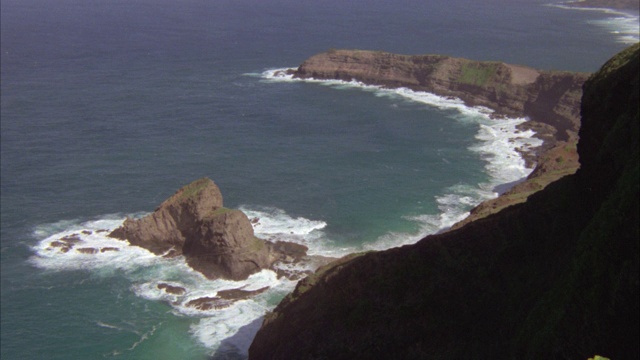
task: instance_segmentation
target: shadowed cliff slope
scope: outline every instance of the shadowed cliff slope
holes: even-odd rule
[[[576,174],[564,177],[529,197],[527,201],[443,234],[430,236],[413,245],[346,258],[325,267],[306,279],[267,316],[250,349],[250,359],[417,359],[504,358],[527,359],[553,358],[584,359],[599,354],[615,359],[635,359],[639,358],[639,212],[639,57],[640,45],[636,44],[613,58],[585,83],[582,107],[582,124],[578,149],[582,165]]]

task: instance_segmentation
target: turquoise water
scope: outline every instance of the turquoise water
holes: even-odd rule
[[[419,94],[386,91],[358,86],[274,79],[268,70],[296,66],[312,54],[332,48],[362,48],[412,54],[440,53],[482,60],[498,60],[549,69],[592,71],[626,45],[619,29],[627,20],[620,15],[560,9],[538,1],[489,2],[455,1],[366,1],[306,3],[295,1],[82,1],[2,0],[1,191],[2,359],[192,359],[244,357],[261,315],[296,285],[265,271],[242,283],[206,281],[177,260],[158,259],[139,249],[116,243],[121,251],[93,256],[47,250],[49,242],[66,235],[91,231],[82,239],[93,247],[111,243],[98,230],[115,228],[125,217],[146,214],[181,186],[204,175],[212,178],[222,190],[226,206],[239,208],[261,220],[255,231],[259,236],[305,243],[314,254],[339,256],[354,251],[386,248],[412,242],[455,221],[482,199],[493,196],[493,186],[527,173],[504,140],[533,142],[513,134],[512,127],[491,122],[483,112]],[[271,291],[223,311],[199,312],[184,306],[189,299],[244,285],[249,289],[270,285]],[[185,287],[189,294],[172,298],[156,289],[160,280]]]

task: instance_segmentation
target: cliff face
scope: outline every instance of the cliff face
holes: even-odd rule
[[[467,104],[473,106],[483,106],[493,109],[498,115],[530,117],[534,121],[527,125],[536,128],[547,140],[556,139],[562,141],[575,140],[579,126],[579,104],[582,91],[582,85],[589,75],[580,73],[542,71],[527,67],[496,62],[482,62],[439,55],[417,55],[413,56],[361,50],[331,50],[311,57],[307,60],[294,72],[294,76],[300,78],[335,79],[348,81],[355,80],[372,85],[378,85],[392,88],[405,87],[418,91],[424,91],[440,95],[460,98]]]
[[[639,331],[639,207],[639,59],[640,45],[636,44],[613,58],[586,82],[582,106],[582,124],[578,149],[582,165],[576,174],[564,177],[529,197],[527,201],[445,233],[428,237],[413,245],[346,258],[318,270],[316,274],[307,278],[267,316],[250,349],[250,359],[367,359],[384,357],[405,359],[514,358],[550,358],[585,359],[597,354],[617,359],[640,358]]]
[[[114,230],[109,236],[127,241],[133,245],[145,248],[159,255],[172,256],[184,255],[189,265],[209,278],[245,279],[250,275],[263,269],[269,268],[277,261],[297,261],[306,255],[306,246],[282,242],[272,243],[255,237],[251,222],[244,213],[238,210],[224,208],[222,196],[216,184],[209,179],[203,178],[195,181],[179,190],[172,196],[161,204],[152,214],[138,220],[126,219],[122,226]]]

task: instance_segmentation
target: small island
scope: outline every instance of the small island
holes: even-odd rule
[[[121,226],[110,233],[110,237],[127,241],[132,245],[142,247],[158,255],[169,257],[184,256],[188,265],[210,279],[244,280],[249,276],[264,269],[273,269],[279,276],[298,277],[302,274],[286,273],[274,267],[275,263],[297,263],[307,257],[307,247],[296,243],[281,241],[272,242],[255,237],[251,220],[241,210],[224,208],[222,195],[218,187],[211,179],[201,178],[181,188],[173,195],[166,200],[152,213],[140,219],[127,218]]]

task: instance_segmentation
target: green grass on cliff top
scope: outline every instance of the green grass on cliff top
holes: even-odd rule
[[[480,86],[485,86],[490,79],[496,74],[498,63],[466,63],[462,65],[461,73],[457,80],[460,83],[473,85]]]
[[[210,182],[210,180],[206,178],[202,178],[195,181],[183,187],[178,195],[176,200],[180,200],[192,198],[198,194],[208,186]]]

